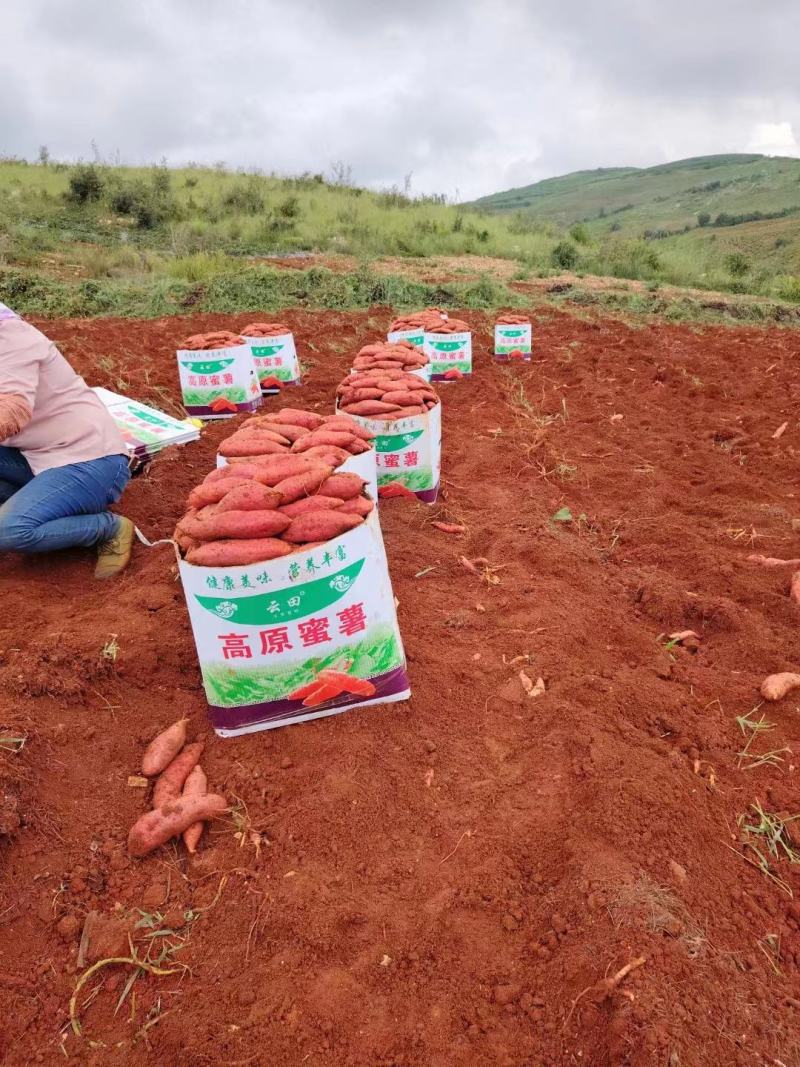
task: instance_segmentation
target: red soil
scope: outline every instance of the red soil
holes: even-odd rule
[[[637,1065],[797,1064],[800,1060],[800,903],[744,859],[737,820],[757,799],[768,812],[800,811],[792,753],[780,765],[737,769],[744,740],[734,719],[759,703],[758,684],[768,672],[799,668],[798,609],[787,596],[790,573],[745,564],[748,552],[797,557],[798,379],[800,333],[625,324],[548,312],[536,322],[534,363],[501,368],[490,361],[490,320],[465,313],[476,332],[476,372],[472,380],[444,387],[444,498],[433,508],[400,499],[380,506],[412,679],[412,701],[234,740],[217,740],[209,730],[186,613],[169,548],[139,549],[128,573],[115,583],[94,585],[87,553],[1,560],[0,723],[29,738],[20,754],[0,753],[0,996],[0,1039],[5,1063],[217,1065]],[[123,849],[128,828],[145,806],[145,792],[128,783],[152,734],[185,713],[193,736],[205,740],[209,785],[230,797],[240,815],[217,824],[191,863],[180,847],[132,862]],[[89,380],[177,410],[174,344],[189,332],[244,326],[253,313],[152,321],[58,321],[43,325]],[[356,314],[282,312],[311,371],[298,401],[327,410],[354,348],[383,335],[391,311]],[[151,538],[167,535],[230,425],[217,425],[194,445],[165,454],[128,489],[122,507]],[[147,950],[139,908],[177,935],[153,940],[153,954],[183,938],[184,975],[140,976],[115,1017],[130,967],[104,967],[80,991],[81,1038],[67,1026],[81,928],[89,910],[112,916],[91,939],[87,961],[127,953],[126,930]],[[799,700],[761,708],[775,727],[752,744],[754,753],[800,746]],[[800,896],[800,868],[770,856],[773,874]],[[596,983],[642,956],[646,960],[604,998]],[[699,647],[664,649],[665,633],[690,628],[700,633]],[[547,692],[530,700],[517,676],[521,668]],[[460,556],[490,561],[483,578],[462,566]],[[465,525],[460,537],[433,528],[432,519]],[[100,653],[113,634],[120,649],[115,662]],[[785,418],[791,426],[777,442],[770,435]],[[565,506],[573,521],[550,521]]]

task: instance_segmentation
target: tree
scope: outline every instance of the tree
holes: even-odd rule
[[[47,166],[50,162],[50,154],[47,145],[42,145],[39,147],[38,158],[38,163],[43,166]]]
[[[697,216],[697,223],[698,227],[704,227],[708,225],[711,221],[711,217],[710,213],[706,212],[700,212]]]
[[[744,253],[738,251],[728,254],[725,258],[725,264],[732,277],[739,278],[745,275],[750,270],[750,263]]]

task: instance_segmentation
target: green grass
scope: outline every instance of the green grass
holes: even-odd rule
[[[401,666],[403,662],[402,649],[392,628],[387,626],[372,631],[367,638],[349,645],[339,647],[325,656],[318,656],[283,666],[239,667],[234,668],[222,663],[204,665],[202,669],[205,688],[210,702],[220,707],[237,707],[249,704],[285,699],[289,693],[314,680],[321,670],[339,665],[343,661],[352,661],[348,673],[361,678],[375,677]]]
[[[576,173],[460,206],[436,197],[411,198],[397,190],[375,192],[324,181],[321,174],[287,178],[196,167],[180,169],[28,164],[12,160],[0,161],[0,297],[25,314],[158,316],[189,311],[275,310],[288,305],[341,309],[382,304],[415,309],[427,303],[476,308],[514,305],[510,291],[489,277],[439,286],[373,272],[368,264],[377,257],[481,256],[513,260],[515,280],[551,276],[565,270],[701,289],[753,294],[800,304],[800,161],[752,156],[714,156],[646,169],[624,168]],[[365,266],[350,273],[269,270],[268,257],[308,252],[353,255]],[[781,217],[717,226],[718,215],[733,221],[754,212]],[[460,270],[476,273],[466,258]]]

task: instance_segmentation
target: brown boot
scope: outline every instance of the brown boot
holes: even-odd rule
[[[135,534],[133,522],[125,517],[121,517],[117,533],[112,537],[98,546],[98,560],[94,574],[95,578],[100,579],[115,577],[125,569],[130,561]]]

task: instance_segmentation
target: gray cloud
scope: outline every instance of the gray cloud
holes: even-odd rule
[[[793,0],[757,5],[741,0],[673,0],[669,6],[656,0],[563,0],[554,6],[514,0],[406,0],[403,5],[381,5],[369,0],[154,0],[12,0],[4,16],[4,47],[0,57],[0,150],[32,157],[43,142],[60,158],[89,157],[92,138],[109,158],[118,150],[125,161],[216,162],[281,172],[326,171],[334,159],[351,164],[356,181],[376,186],[394,184],[412,170],[414,189],[472,196],[571,170],[607,165],[645,165],[705,152],[763,149],[800,154],[800,87],[795,75],[800,6]]]

